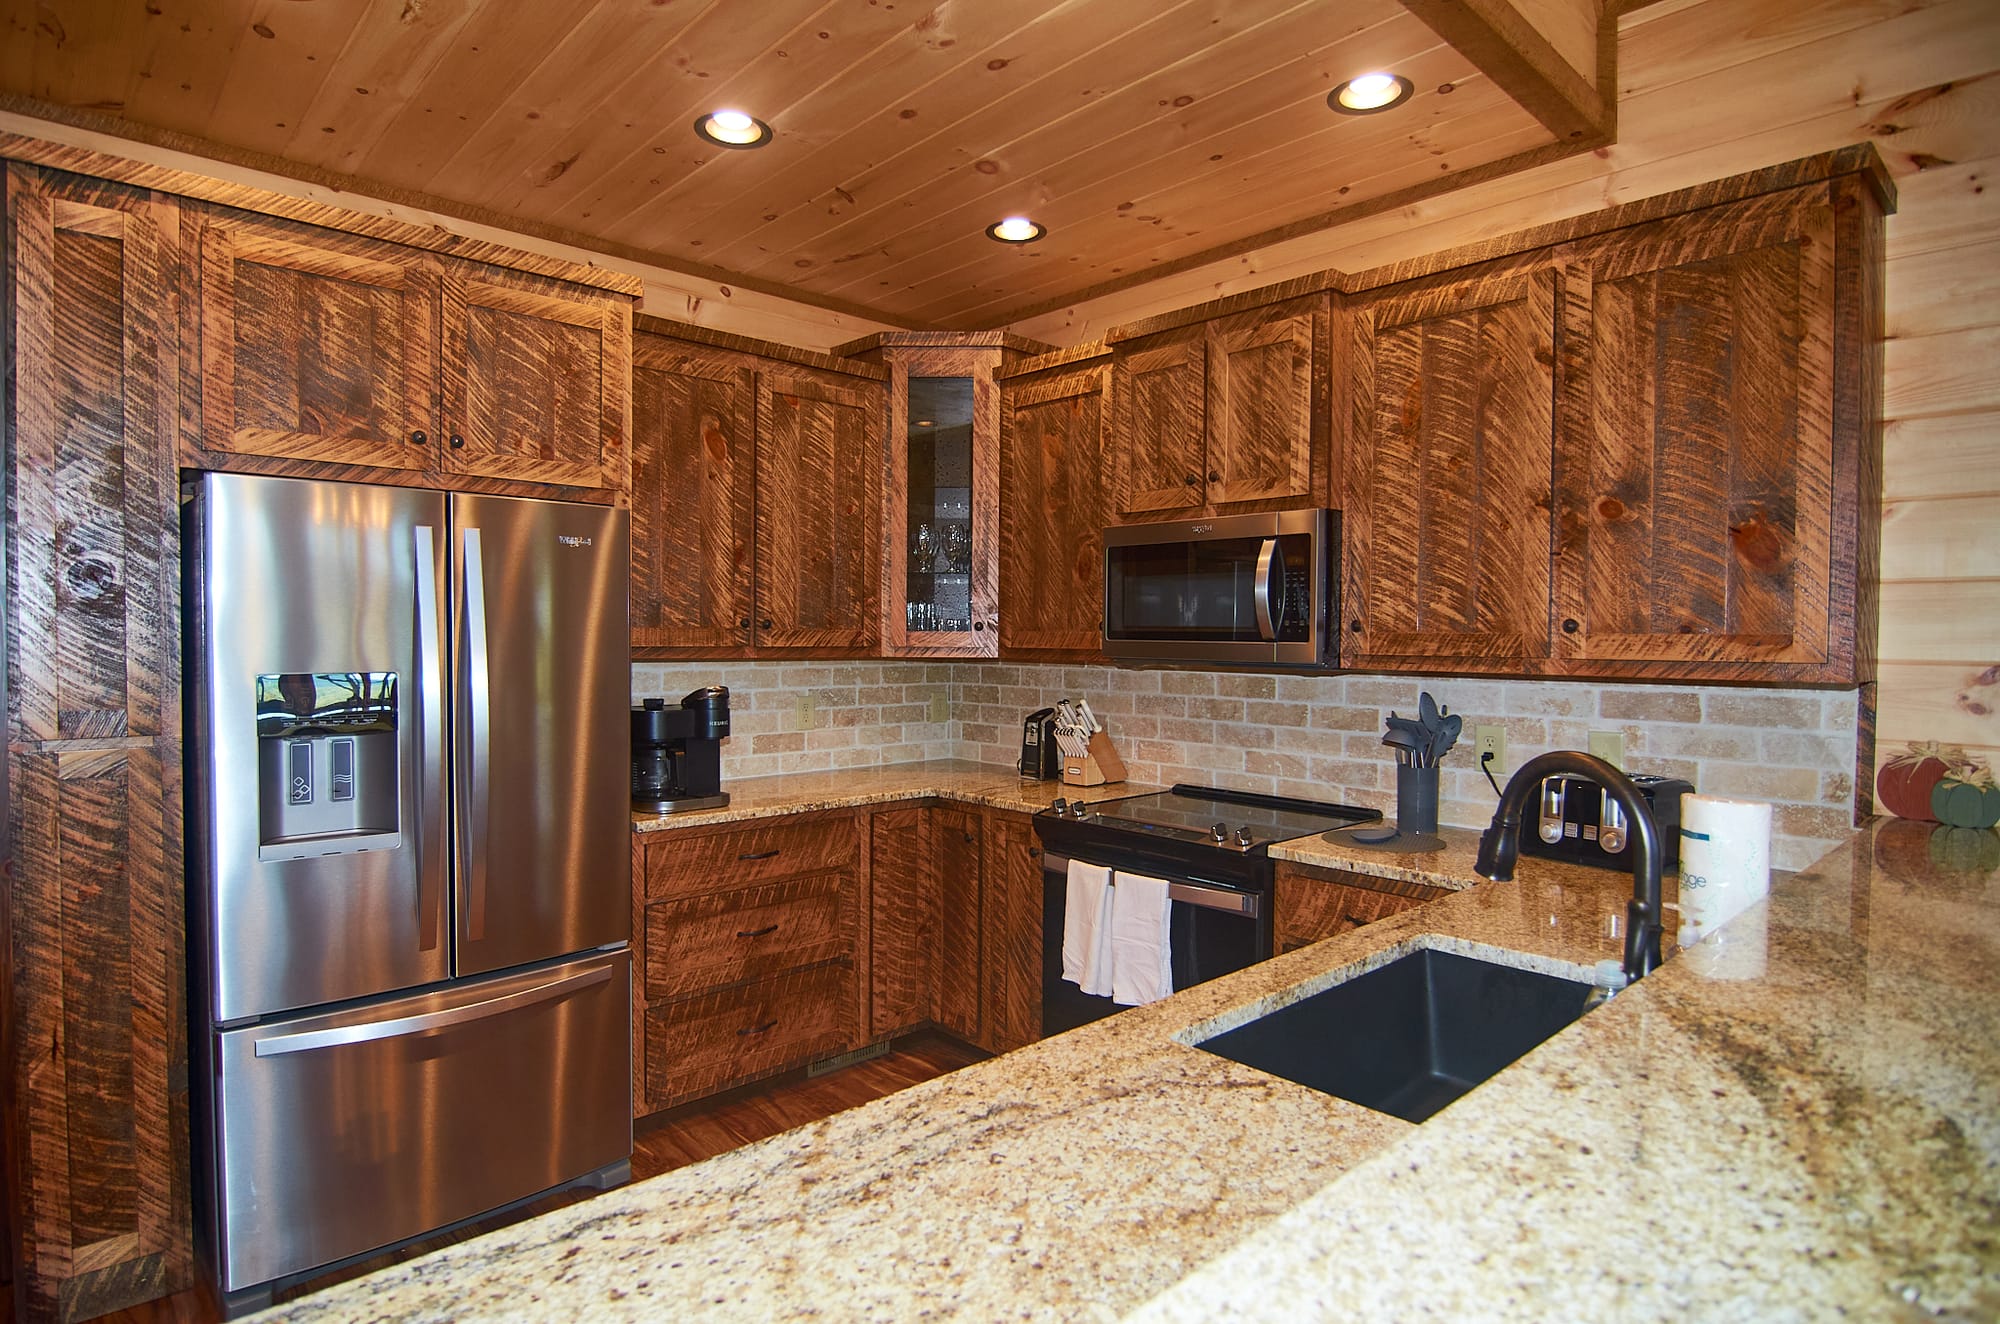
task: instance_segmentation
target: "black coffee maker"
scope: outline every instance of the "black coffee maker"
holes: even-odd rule
[[[640,812],[665,813],[720,807],[729,804],[729,795],[720,789],[720,741],[730,733],[729,694],[727,687],[709,686],[686,695],[677,708],[667,708],[665,699],[649,699],[631,711],[632,808]]]

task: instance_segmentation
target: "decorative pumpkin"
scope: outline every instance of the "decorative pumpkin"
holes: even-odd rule
[[[1877,789],[1880,806],[1898,817],[1935,822],[1931,793],[1952,767],[1965,761],[1964,751],[1954,747],[1941,747],[1937,742],[1911,743],[1906,753],[1889,760],[1878,772]]]
[[[1985,829],[2000,823],[2000,787],[1996,787],[1993,775],[1983,762],[1975,762],[1943,776],[1932,790],[1931,809],[1938,821],[1951,827]]]

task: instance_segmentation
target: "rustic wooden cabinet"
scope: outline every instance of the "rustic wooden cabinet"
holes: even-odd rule
[[[790,815],[752,823],[637,835],[634,845],[633,1107],[635,1117],[855,1048],[866,1038],[862,979],[863,869],[855,815]]]
[[[1106,351],[1086,357],[1059,355],[1022,365],[1001,375],[999,627],[1001,655],[1029,660],[1102,661],[1103,567],[1102,528],[1112,521],[1106,494],[1110,367]]]
[[[887,371],[878,367],[642,316],[634,336],[632,487],[632,642],[634,658],[790,656],[851,657],[874,655],[879,639],[881,465],[879,451]]]
[[[9,866],[4,894],[9,1017],[6,1134],[18,1201],[10,1220],[24,1250],[18,1271],[30,1319],[88,1318],[186,1287],[191,1279],[183,895],[175,444],[178,209],[172,199],[9,163],[7,186],[10,377],[6,658]]]
[[[875,811],[870,821],[872,1036],[881,1039],[931,1023],[972,1042],[980,1039],[982,843],[981,822],[977,811],[954,805],[920,805]]]
[[[1342,663],[1361,670],[1425,667],[1535,671],[1549,658],[1553,531],[1551,503],[1557,293],[1564,273],[1545,263],[1525,270],[1467,278],[1447,276],[1401,285],[1349,306],[1350,345],[1344,357],[1351,413],[1343,500]]]
[[[1856,657],[1854,573],[1862,530],[1850,494],[1863,484],[1862,444],[1852,421],[1836,427],[1836,381],[1859,373],[1872,346],[1841,341],[1842,303],[1862,300],[1857,234],[1837,237],[1837,203],[1853,214],[1871,207],[1857,181],[1774,194],[1637,227],[1576,247],[1579,268],[1563,365],[1554,490],[1562,543],[1555,587],[1555,655],[1559,669],[1594,674],[1628,666],[1692,677],[1841,682],[1868,678]]]
[[[1342,870],[1316,868],[1280,862],[1274,877],[1274,938],[1277,953],[1281,955],[1352,930],[1449,894],[1448,889],[1398,880],[1361,875]]]
[[[198,356],[199,427],[189,437],[190,466],[491,488],[510,483],[622,493],[628,485],[631,301],[623,296],[287,221],[212,207],[190,208],[188,230],[199,285],[188,348]]]
[[[1116,448],[1114,503],[1119,517],[1130,518],[1313,505],[1326,486],[1325,355],[1316,348],[1327,344],[1328,301],[1325,295],[1312,295],[1145,336],[1118,347],[1114,383]]]
[[[988,808],[982,816],[980,934],[980,966],[984,989],[978,1044],[997,1054],[1038,1041],[1042,1036],[1043,893],[1041,849],[1028,814]]]

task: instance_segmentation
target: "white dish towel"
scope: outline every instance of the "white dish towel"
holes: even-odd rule
[[[1062,979],[1078,984],[1084,993],[1103,997],[1111,994],[1111,910],[1112,902],[1111,871],[1105,867],[1071,859],[1068,864],[1062,951]]]
[[[1146,1004],[1173,994],[1170,941],[1171,907],[1168,883],[1161,879],[1119,871],[1114,878],[1110,931],[1112,997],[1117,1004],[1129,1006]]]

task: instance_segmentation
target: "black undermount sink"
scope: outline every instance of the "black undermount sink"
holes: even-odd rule
[[[1445,952],[1421,949],[1195,1046],[1204,1050],[1346,1100],[1414,1122],[1422,1122],[1581,1016],[1591,984]]]

